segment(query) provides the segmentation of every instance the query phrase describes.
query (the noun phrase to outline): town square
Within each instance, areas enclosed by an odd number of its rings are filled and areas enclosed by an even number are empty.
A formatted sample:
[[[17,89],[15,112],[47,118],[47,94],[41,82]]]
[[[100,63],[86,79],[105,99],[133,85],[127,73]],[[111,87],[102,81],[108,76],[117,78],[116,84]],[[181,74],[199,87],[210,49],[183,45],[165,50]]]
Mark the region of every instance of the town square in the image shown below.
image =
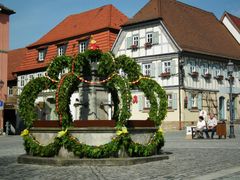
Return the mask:
[[[126,6],[113,0],[108,3],[95,2],[91,6],[87,3],[78,10],[73,1],[69,4],[68,9],[64,8],[64,15],[58,15],[57,8],[62,8],[66,2],[60,0],[58,5],[46,2],[40,5],[38,11],[33,11],[37,18],[50,16],[37,23],[33,16],[26,16],[30,7],[34,10],[35,6],[31,0],[22,10],[22,4],[13,3],[3,0],[0,4],[0,59],[0,179],[167,179],[238,179],[240,175],[239,157],[240,91],[240,33],[239,2],[230,0],[227,7],[224,0],[218,4],[213,0],[207,4],[185,0],[141,0],[134,11],[131,5],[125,15]],[[27,20],[28,31],[36,34],[33,40],[29,32],[23,40],[16,34],[21,33],[18,19]],[[55,11],[47,11],[47,7],[56,7]],[[59,18],[56,22],[50,22],[52,17]],[[43,28],[38,28],[41,23]]]

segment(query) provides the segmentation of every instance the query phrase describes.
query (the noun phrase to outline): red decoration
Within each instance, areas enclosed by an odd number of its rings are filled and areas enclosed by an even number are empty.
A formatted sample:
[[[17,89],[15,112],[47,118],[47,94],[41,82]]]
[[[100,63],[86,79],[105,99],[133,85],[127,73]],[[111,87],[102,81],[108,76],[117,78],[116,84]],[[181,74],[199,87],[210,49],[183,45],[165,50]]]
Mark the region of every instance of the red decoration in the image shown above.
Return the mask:
[[[133,102],[134,105],[136,103],[137,105],[138,101],[138,98],[135,94],[133,97],[132,103]]]
[[[96,43],[96,40],[93,39],[93,36],[91,36],[89,46],[91,50],[95,50],[99,49],[99,47]]]

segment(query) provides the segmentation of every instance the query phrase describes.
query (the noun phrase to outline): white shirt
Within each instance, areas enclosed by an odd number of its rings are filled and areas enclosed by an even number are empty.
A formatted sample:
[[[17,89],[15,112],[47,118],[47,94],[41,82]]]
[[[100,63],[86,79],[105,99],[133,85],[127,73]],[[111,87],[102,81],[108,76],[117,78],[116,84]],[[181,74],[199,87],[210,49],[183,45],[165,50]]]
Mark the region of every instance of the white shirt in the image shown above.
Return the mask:
[[[197,127],[195,128],[199,129],[203,129],[206,125],[205,121],[203,119],[202,121],[198,121],[197,123]]]
[[[214,116],[213,118],[208,120],[207,125],[208,123],[208,126],[212,127],[217,125],[217,120]]]

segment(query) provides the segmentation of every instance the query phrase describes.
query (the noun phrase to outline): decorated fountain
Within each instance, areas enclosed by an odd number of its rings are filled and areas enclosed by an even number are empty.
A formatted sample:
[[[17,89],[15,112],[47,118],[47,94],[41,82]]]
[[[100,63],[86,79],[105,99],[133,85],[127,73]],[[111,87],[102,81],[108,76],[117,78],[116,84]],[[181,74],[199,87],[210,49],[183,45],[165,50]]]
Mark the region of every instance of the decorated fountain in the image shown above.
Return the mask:
[[[145,77],[141,74],[140,67],[134,60],[124,55],[115,58],[111,53],[102,53],[95,42],[91,42],[90,49],[73,57],[65,56],[56,57],[48,67],[46,76],[37,78],[30,81],[24,88],[21,94],[20,99],[19,110],[21,117],[24,121],[26,128],[21,135],[23,137],[26,154],[19,157],[17,162],[25,163],[49,164],[49,162],[64,165],[78,163],[76,164],[107,165],[123,165],[144,161],[135,158],[147,157],[155,160],[167,158],[167,156],[161,156],[161,149],[164,145],[164,139],[161,124],[166,115],[167,104],[166,93],[157,82],[148,77]],[[49,90],[55,92],[55,108],[58,116],[58,120],[37,120],[37,115],[35,105],[35,101],[40,94]],[[149,112],[149,116],[147,120],[129,120],[131,116],[131,107],[132,99],[131,90],[136,89],[142,91],[151,104]],[[71,102],[75,106],[78,119],[74,119],[70,109]],[[67,68],[67,73],[60,76],[60,72]],[[77,101],[73,103],[72,99],[74,93]]]

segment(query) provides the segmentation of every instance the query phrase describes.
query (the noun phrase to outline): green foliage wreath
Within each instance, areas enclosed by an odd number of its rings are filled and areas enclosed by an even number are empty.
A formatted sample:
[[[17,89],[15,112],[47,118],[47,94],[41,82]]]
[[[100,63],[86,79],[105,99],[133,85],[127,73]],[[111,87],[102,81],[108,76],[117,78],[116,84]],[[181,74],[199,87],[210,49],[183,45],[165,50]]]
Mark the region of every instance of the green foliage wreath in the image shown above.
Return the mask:
[[[72,119],[69,107],[71,94],[78,88],[79,83],[92,83],[88,78],[91,72],[91,62],[98,62],[97,74],[102,80],[94,83],[102,83],[108,91],[112,94],[112,99],[114,103],[114,113],[113,118],[117,121],[117,125],[116,129],[118,130],[125,126],[129,118],[131,117],[130,108],[132,97],[130,89],[137,88],[142,91],[149,100],[151,104],[149,114],[149,119],[154,121],[156,126],[160,126],[162,121],[166,117],[167,102],[166,93],[157,82],[147,77],[143,77],[140,70],[140,66],[132,59],[124,55],[115,58],[111,53],[103,53],[99,50],[89,50],[84,53],[79,54],[74,57],[63,56],[55,58],[49,66],[47,70],[47,76],[35,79],[29,82],[24,88],[21,94],[19,110],[21,118],[23,119],[27,128],[31,128],[33,122],[37,117],[34,105],[34,101],[43,90],[52,89],[56,90],[56,107],[59,117],[62,122],[62,128],[65,129],[71,126]],[[147,145],[144,145],[133,142],[129,134],[122,134],[118,136],[110,142],[104,145],[97,147],[79,143],[75,138],[68,134],[61,137],[56,137],[53,143],[46,146],[40,144],[30,135],[24,136],[25,148],[28,153],[39,156],[52,156],[56,155],[62,145],[77,156],[81,157],[100,158],[113,156],[124,146],[130,156],[148,156],[154,154],[155,149],[160,149],[164,143],[164,139],[161,132],[156,132]],[[68,70],[67,74],[59,76],[64,69]],[[121,101],[118,96],[118,91],[121,95]]]

